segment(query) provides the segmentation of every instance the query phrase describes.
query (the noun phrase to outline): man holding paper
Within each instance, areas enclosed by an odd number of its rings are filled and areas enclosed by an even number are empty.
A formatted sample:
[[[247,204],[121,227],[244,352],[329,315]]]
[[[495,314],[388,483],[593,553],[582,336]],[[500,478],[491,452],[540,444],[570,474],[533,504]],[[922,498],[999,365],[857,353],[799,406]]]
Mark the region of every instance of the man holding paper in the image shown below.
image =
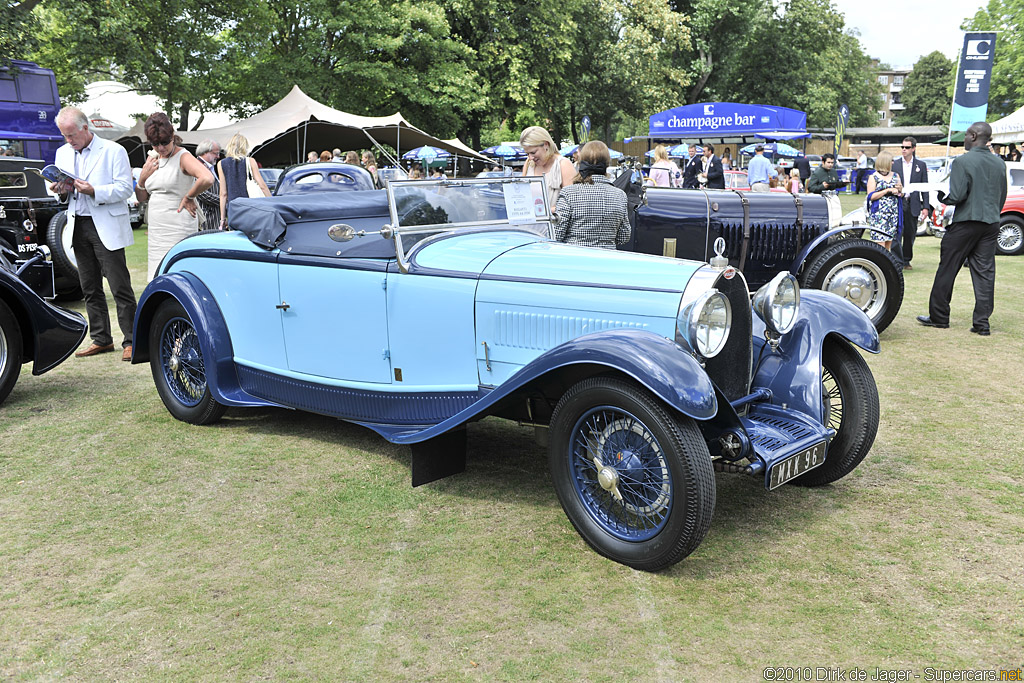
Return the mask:
[[[64,106],[57,115],[56,124],[67,143],[56,151],[55,166],[75,179],[52,185],[51,189],[62,194],[70,194],[68,213],[74,227],[72,242],[86,304],[92,345],[76,353],[76,357],[88,357],[114,350],[108,310],[103,287],[103,277],[107,278],[116,303],[118,320],[123,336],[122,360],[131,361],[133,324],[137,304],[125,258],[125,247],[134,243],[126,200],[133,192],[133,181],[127,154],[121,145],[95,136],[88,128],[88,119],[79,109]]]

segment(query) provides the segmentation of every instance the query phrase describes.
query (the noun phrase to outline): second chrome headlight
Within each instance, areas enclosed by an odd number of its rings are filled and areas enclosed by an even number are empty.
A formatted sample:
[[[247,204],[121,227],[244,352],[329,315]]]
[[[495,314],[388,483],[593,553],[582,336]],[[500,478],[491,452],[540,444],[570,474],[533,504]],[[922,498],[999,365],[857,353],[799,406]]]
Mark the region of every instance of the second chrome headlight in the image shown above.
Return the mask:
[[[731,305],[728,299],[716,289],[710,289],[682,309],[677,316],[677,328],[679,333],[692,349],[705,358],[712,358],[723,349],[728,339],[732,323]]]
[[[796,278],[792,274],[784,272],[778,274],[768,283],[759,289],[753,297],[752,306],[754,311],[764,322],[769,331],[779,336],[786,334],[791,330],[797,321],[800,301],[799,288]]]

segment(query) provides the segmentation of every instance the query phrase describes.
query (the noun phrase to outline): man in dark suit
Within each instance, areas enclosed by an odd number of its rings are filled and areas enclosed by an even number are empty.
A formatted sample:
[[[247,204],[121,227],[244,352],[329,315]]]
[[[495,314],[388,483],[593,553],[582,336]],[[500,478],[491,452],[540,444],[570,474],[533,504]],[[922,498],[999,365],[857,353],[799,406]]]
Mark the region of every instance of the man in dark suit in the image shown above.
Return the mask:
[[[913,245],[916,238],[918,224],[926,219],[930,205],[928,193],[912,192],[903,196],[903,230],[902,245],[900,239],[893,242],[893,252],[903,263],[904,269],[910,269],[913,255]],[[926,183],[928,179],[927,166],[915,156],[916,146],[916,139],[912,137],[905,137],[901,145],[902,158],[893,161],[893,170],[900,178],[901,183],[905,186],[910,183]]]
[[[794,166],[798,171],[800,175],[800,179],[802,187],[806,187],[806,183],[811,175],[811,170],[810,163],[806,156],[807,155],[800,155],[794,161]]]
[[[703,159],[701,172],[704,178],[704,186],[710,189],[725,189],[724,174],[721,159],[714,155],[714,146],[710,143],[705,146],[703,154]]]
[[[975,298],[971,332],[983,336],[990,336],[989,318],[994,307],[995,251],[1000,222],[1000,212],[1008,194],[1005,162],[987,149],[991,134],[991,126],[984,122],[975,122],[965,134],[964,145],[966,152],[952,162],[948,195],[937,194],[939,200],[955,207],[952,220],[941,242],[939,263],[929,298],[929,315],[916,317],[922,325],[938,328],[949,328],[950,302],[956,276],[961,272],[965,259],[971,273]]]
[[[683,169],[683,187],[687,189],[695,189],[699,187],[697,177],[701,169],[701,163],[700,148],[693,145],[688,145],[688,158]]]

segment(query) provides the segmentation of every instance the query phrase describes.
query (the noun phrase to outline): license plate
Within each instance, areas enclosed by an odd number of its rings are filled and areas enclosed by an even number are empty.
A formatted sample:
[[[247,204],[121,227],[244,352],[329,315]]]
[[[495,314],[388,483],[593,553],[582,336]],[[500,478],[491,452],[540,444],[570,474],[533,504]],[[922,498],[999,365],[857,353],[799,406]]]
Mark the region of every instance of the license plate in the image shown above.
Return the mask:
[[[825,460],[826,442],[822,441],[774,465],[770,471],[768,489],[772,490],[813,469],[823,464]]]

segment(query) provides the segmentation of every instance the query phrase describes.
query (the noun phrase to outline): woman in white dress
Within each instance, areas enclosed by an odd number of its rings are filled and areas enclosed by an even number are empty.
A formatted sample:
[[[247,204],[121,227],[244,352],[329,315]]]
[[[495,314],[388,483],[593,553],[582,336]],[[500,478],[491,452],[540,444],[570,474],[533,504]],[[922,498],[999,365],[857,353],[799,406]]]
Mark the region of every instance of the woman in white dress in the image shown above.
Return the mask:
[[[141,171],[136,187],[136,196],[140,202],[149,202],[147,210],[148,240],[148,280],[152,280],[161,261],[172,246],[188,235],[199,230],[199,221],[196,197],[213,184],[213,175],[199,160],[181,146],[169,119],[162,111],[151,115],[146,121],[144,131],[148,141],[153,147]]]
[[[558,196],[562,188],[571,185],[578,172],[570,161],[559,154],[558,147],[545,129],[538,126],[530,126],[521,133],[520,143],[529,157],[523,167],[522,176],[544,176],[546,183],[550,210],[554,212]]]

